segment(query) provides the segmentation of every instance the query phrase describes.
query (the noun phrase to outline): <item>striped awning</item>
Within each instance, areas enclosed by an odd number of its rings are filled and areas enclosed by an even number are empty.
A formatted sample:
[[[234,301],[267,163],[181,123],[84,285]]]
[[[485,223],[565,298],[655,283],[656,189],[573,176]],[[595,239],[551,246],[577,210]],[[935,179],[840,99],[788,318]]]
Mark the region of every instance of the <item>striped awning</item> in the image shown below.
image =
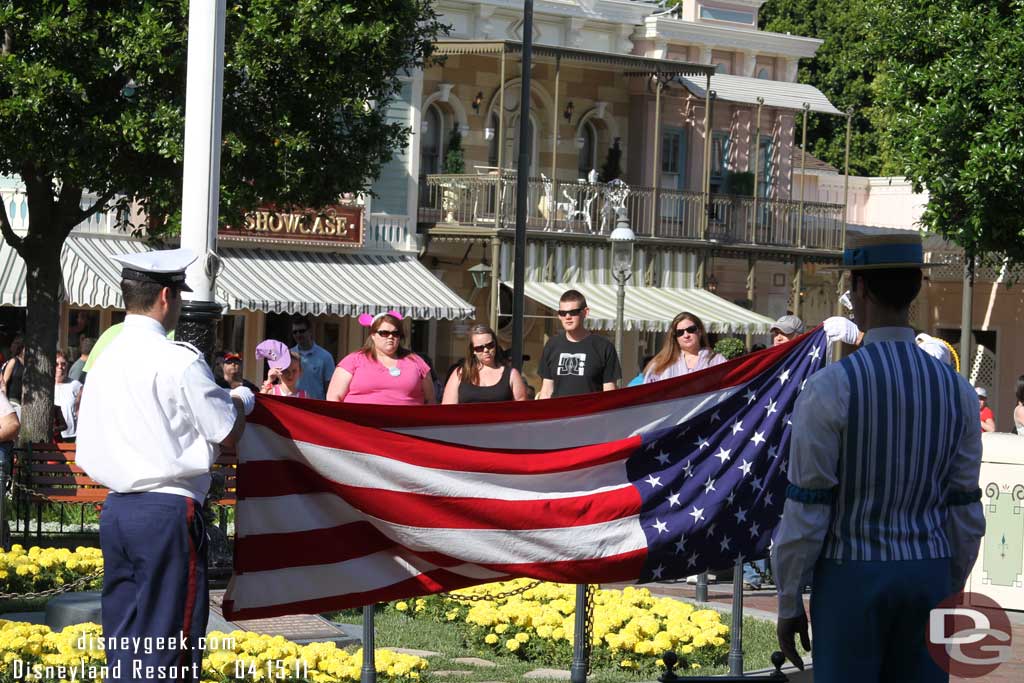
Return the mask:
[[[445,285],[410,254],[374,254],[292,251],[234,247],[219,249],[224,266],[217,280],[217,300],[227,304],[229,310],[245,310],[304,315],[357,315],[365,312],[374,314],[394,309],[414,319],[471,319],[477,311]],[[149,250],[143,242],[125,237],[79,233],[74,233],[66,240],[62,256],[65,300],[72,306],[124,308],[120,290],[120,269],[111,256]],[[5,241],[0,246],[0,305],[25,306],[26,267],[21,258]]]
[[[796,111],[801,111],[805,103],[810,111],[834,115],[844,115],[841,111],[835,107],[821,91],[811,85],[724,74],[716,74],[711,77],[711,89],[718,100],[753,105],[758,105],[758,98],[762,99],[765,106]],[[705,79],[691,76],[682,76],[679,81],[699,98],[705,98],[707,85]]]
[[[624,311],[624,326],[626,331],[637,329],[644,331],[665,331],[675,314],[685,311],[698,315],[709,332],[767,334],[775,321],[730,302],[703,289],[644,287],[626,286]],[[560,297],[567,289],[576,289],[585,295],[589,309],[588,323],[592,329],[613,330],[616,324],[617,290],[616,285],[549,282],[525,282],[525,296],[546,307],[557,311]],[[503,282],[511,288],[513,282]]]

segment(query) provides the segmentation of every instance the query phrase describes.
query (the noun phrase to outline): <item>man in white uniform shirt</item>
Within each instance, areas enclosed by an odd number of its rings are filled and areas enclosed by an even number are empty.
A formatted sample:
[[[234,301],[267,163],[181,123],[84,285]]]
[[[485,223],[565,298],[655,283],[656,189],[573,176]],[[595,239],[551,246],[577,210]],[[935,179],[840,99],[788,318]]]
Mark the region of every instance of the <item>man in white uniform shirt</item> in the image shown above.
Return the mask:
[[[192,345],[168,340],[165,334],[176,326],[181,308],[180,291],[189,291],[183,271],[196,258],[189,249],[178,249],[114,257],[122,266],[122,291],[127,313],[122,332],[112,341],[89,373],[89,390],[83,393],[79,416],[77,462],[90,476],[111,489],[101,513],[100,538],[104,561],[102,612],[107,661],[113,681],[200,680],[202,652],[194,646],[205,633],[208,615],[207,548],[202,505],[210,484],[210,469],[222,445],[232,445],[239,439],[256,399],[244,386],[230,392],[217,386],[203,357]],[[157,638],[165,639],[161,647],[118,647],[119,643],[157,642]]]
[[[815,682],[858,681],[948,681],[948,675],[928,654],[924,633],[930,610],[962,589],[975,560],[985,526],[979,481],[982,448],[974,390],[951,367],[922,351],[909,324],[909,307],[921,288],[923,252],[919,234],[850,238],[843,265],[851,271],[851,295],[855,320],[865,332],[861,348],[810,377],[794,408],[785,509],[773,543],[772,562],[779,595],[778,637],[782,652],[802,669],[794,641],[799,633],[805,650],[810,648],[808,625],[801,594],[803,585],[812,583],[811,614]]]

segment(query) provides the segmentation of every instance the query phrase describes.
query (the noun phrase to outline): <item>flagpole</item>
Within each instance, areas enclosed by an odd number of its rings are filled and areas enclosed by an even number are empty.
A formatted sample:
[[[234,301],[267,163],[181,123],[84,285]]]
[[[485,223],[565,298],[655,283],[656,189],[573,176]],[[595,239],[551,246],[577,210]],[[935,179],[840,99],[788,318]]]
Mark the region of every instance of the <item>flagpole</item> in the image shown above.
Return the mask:
[[[587,584],[577,584],[576,589],[575,623],[574,627],[573,658],[570,670],[570,683],[586,683],[588,666],[587,656],[589,645],[586,641],[589,635],[587,631]]]
[[[516,170],[516,200],[513,278],[512,344],[512,367],[522,372],[525,302],[526,218],[528,199],[528,184],[531,165],[532,136],[537,133],[530,126],[530,95],[533,19],[533,0],[524,0],[521,65],[522,69],[520,107],[518,164]]]

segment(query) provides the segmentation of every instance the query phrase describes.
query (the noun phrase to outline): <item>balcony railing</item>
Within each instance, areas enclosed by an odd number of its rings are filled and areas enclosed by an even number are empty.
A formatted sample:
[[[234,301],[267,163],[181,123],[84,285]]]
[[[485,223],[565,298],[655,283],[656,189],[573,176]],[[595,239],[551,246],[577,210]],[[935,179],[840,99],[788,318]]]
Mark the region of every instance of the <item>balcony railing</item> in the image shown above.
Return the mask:
[[[625,197],[621,197],[621,187],[614,184],[579,182],[552,182],[545,178],[529,178],[528,187],[526,226],[530,230],[606,235],[615,227],[615,208],[620,205],[625,211],[634,233],[640,236],[713,241],[723,244],[741,244],[840,250],[843,243],[843,205],[806,202],[795,201],[712,194],[707,206],[708,218],[705,233],[703,217],[704,205],[702,192],[659,189],[655,203],[655,187],[630,186]],[[506,171],[499,180],[498,175],[428,175],[421,184],[419,221],[425,223],[471,227],[510,228],[515,224],[516,175]]]

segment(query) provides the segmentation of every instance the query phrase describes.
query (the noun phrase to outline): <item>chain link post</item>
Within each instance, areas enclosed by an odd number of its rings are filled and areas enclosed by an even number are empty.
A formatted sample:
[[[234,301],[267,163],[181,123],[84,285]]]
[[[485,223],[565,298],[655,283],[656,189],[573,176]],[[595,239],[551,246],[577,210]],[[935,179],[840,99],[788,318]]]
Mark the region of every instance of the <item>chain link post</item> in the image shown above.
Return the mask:
[[[730,650],[727,657],[731,676],[742,676],[743,670],[742,630],[743,624],[743,579],[744,567],[742,555],[735,562],[733,581],[733,592],[730,642]]]
[[[695,599],[699,602],[708,602],[708,577],[707,572],[703,572],[698,574],[695,594]]]
[[[587,632],[588,588],[587,584],[576,584],[576,597],[573,654],[573,658],[570,671],[570,677],[571,683],[586,683],[588,670],[589,635]]]
[[[375,632],[374,626],[375,612],[375,605],[371,604],[363,607],[362,639],[363,651],[360,683],[376,683],[375,652],[375,644],[374,640]]]

